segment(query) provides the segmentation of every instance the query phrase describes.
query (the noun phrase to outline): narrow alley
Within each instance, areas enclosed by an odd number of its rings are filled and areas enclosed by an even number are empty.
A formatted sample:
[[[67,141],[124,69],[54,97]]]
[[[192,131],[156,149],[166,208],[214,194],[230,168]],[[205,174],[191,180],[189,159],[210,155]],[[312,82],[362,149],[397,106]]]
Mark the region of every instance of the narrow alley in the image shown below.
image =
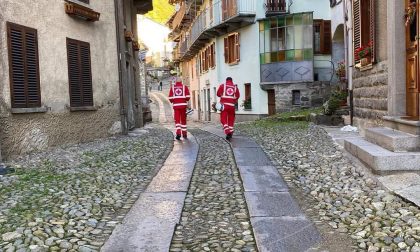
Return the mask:
[[[353,251],[380,248],[386,252],[411,247],[413,252],[418,248],[419,207],[406,202],[384,189],[380,190],[375,178],[345,155],[322,128],[302,122],[281,123],[265,120],[254,123],[238,124],[239,131],[231,141],[226,141],[220,125],[211,123],[200,123],[188,120],[190,138],[180,141],[173,140],[172,114],[165,91],[151,91],[153,114],[156,121],[123,137],[116,137],[103,141],[60,148],[50,152],[42,152],[23,157],[7,164],[17,169],[24,167],[29,169],[16,176],[1,177],[2,188],[0,212],[2,239],[0,251],[209,251]],[[146,146],[147,152],[138,150]]]

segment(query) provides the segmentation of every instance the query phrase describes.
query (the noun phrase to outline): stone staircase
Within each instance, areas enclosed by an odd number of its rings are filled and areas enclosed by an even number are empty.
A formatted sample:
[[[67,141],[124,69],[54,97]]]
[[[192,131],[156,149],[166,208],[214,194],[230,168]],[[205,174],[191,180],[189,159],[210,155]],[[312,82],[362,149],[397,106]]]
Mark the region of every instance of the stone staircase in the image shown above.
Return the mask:
[[[372,169],[374,173],[382,174],[397,171],[420,171],[420,123],[417,121],[410,121],[392,117],[385,117],[385,127],[366,129],[365,137],[352,138],[344,140],[344,145],[345,149]]]

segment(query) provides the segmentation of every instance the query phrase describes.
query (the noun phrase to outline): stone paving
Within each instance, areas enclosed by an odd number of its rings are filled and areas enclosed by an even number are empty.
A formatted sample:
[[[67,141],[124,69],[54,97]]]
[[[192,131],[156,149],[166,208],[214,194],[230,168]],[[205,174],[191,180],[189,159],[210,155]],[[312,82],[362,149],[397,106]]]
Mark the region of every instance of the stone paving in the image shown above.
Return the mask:
[[[170,250],[171,252],[184,251],[257,251],[255,241],[250,223],[250,219],[245,200],[244,193],[238,170],[235,163],[230,146],[226,141],[219,137],[198,129],[190,130],[196,138],[200,146],[197,161],[188,193],[185,202],[180,223],[175,230]]]
[[[354,244],[351,250],[370,251],[420,251],[420,208],[404,200],[384,189],[369,172],[362,167],[352,162],[332,140],[324,130],[316,126],[307,127],[307,123],[278,123],[266,121],[261,121],[251,124],[241,124],[237,127],[240,132],[254,138],[277,165],[279,171],[291,187],[301,192],[305,197],[301,201],[313,202],[309,210],[314,212],[314,221],[320,221],[329,225],[333,232],[350,235]]]
[[[46,152],[32,154],[7,163],[18,171],[16,175],[0,177],[0,252],[11,251],[99,251],[114,229],[123,219],[163,165],[173,146],[173,133],[153,125],[128,136],[105,139],[90,143],[64,147]],[[372,174],[353,161],[336,145],[322,128],[302,122],[273,122],[263,120],[258,122],[237,125],[238,132],[253,138],[260,144],[299,201],[299,205],[320,228],[336,246],[320,246],[320,251],[397,251],[420,252],[420,209],[383,188]],[[231,146],[222,138],[199,129],[190,130],[198,141],[199,150],[191,183],[186,194],[186,198],[179,223],[175,229],[170,246],[170,251],[257,251],[256,243],[246,201],[244,190],[237,165],[242,159],[235,160]],[[155,93],[154,100],[160,104],[154,106],[160,109],[158,116],[169,128],[172,122],[169,104],[161,93]],[[258,208],[252,209],[254,216],[261,215]],[[336,242],[343,236],[345,243]],[[147,204],[138,209],[147,210]],[[282,214],[272,208],[274,214]],[[191,124],[198,128],[203,128],[196,124]],[[345,238],[350,238],[350,246]]]
[[[17,169],[17,175],[0,177],[0,251],[98,251],[115,227],[122,219],[162,165],[172,149],[173,143],[173,136],[168,130],[160,128],[140,130],[130,136],[105,139],[90,143],[60,148],[46,152],[38,153],[23,157],[7,164]]]

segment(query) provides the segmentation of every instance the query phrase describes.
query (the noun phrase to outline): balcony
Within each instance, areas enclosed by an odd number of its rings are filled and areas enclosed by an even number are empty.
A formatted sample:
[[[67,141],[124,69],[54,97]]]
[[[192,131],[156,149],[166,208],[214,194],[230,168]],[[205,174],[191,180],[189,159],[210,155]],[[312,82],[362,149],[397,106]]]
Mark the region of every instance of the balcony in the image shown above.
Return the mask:
[[[271,16],[281,14],[283,14],[287,12],[286,0],[266,0],[266,3],[264,4],[266,12],[266,16]]]
[[[212,38],[225,35],[229,32],[254,23],[256,14],[256,5],[258,0],[220,0],[209,8],[207,8],[200,13],[193,22],[190,32],[191,35],[187,41],[187,49],[182,59],[180,60],[188,60],[195,56],[200,49]]]
[[[171,29],[177,29],[181,24],[185,16],[186,12],[187,9],[186,4],[182,4],[178,12],[176,13],[174,18],[171,24]]]

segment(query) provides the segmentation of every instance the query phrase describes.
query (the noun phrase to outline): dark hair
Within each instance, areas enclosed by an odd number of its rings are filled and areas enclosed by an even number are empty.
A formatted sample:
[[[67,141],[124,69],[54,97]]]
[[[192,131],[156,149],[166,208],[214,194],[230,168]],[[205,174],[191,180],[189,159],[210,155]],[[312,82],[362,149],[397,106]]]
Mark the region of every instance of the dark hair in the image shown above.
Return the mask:
[[[227,81],[232,81],[232,78],[231,77],[227,77],[226,80]]]

